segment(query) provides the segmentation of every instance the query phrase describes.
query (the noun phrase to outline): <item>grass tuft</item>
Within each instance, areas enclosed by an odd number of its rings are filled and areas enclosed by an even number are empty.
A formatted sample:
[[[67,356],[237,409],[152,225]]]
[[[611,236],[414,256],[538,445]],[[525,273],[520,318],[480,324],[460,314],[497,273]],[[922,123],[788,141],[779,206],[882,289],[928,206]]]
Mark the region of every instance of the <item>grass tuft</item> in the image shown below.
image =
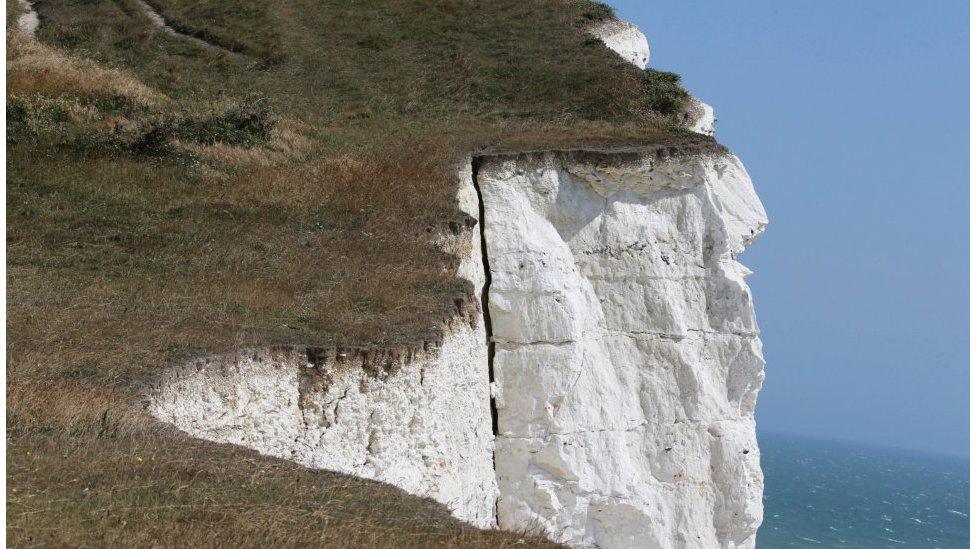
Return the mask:
[[[219,143],[231,145],[254,146],[262,145],[268,142],[277,121],[272,107],[267,99],[254,96],[246,96],[240,100],[216,107],[206,113],[174,121],[174,136],[200,144],[211,145]]]
[[[673,116],[680,112],[690,99],[690,95],[680,83],[680,76],[676,73],[645,69],[642,74],[642,83],[648,98],[648,105],[652,111],[668,116]]]
[[[603,2],[592,0],[576,0],[576,3],[579,7],[579,16],[580,26],[586,26],[612,18],[614,14],[613,8],[607,4]]]

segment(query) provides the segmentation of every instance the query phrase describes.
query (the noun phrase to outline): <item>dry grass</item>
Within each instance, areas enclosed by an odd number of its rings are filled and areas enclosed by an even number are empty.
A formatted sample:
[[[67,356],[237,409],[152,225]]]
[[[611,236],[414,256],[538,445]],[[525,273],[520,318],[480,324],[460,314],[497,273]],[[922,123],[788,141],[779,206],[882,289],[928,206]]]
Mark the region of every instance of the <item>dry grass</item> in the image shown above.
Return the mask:
[[[164,103],[164,96],[122,71],[105,68],[92,61],[45,45],[19,33],[10,33],[7,40],[7,94],[58,96],[67,95],[92,99],[121,98],[143,107],[150,108]]]
[[[12,545],[258,546],[273,545],[498,546],[542,541],[517,534],[481,531],[453,521],[443,507],[377,483],[309,470],[238,449],[188,439],[154,423],[132,403],[140,383],[163,369],[199,355],[277,343],[398,345],[439,337],[439,327],[458,313],[456,299],[473,299],[469,285],[454,276],[458,258],[437,245],[437,235],[464,218],[454,205],[457,161],[470,152],[631,144],[714,147],[714,141],[673,128],[668,114],[652,110],[653,101],[681,96],[671,84],[662,85],[586,39],[579,29],[606,11],[583,1],[449,0],[239,2],[154,1],[176,26],[240,51],[232,55],[159,32],[130,0],[39,2],[41,44],[8,32],[7,252],[8,256],[8,537]]]
[[[207,547],[331,546],[398,547],[506,547],[516,544],[534,546],[546,545],[533,536],[479,530],[454,520],[442,506],[382,484],[335,473],[308,470],[291,463],[265,458],[239,448],[190,440],[164,430],[135,436],[114,432],[115,424],[109,419],[102,433],[76,432],[61,434],[18,432],[8,445],[7,540],[11,547],[46,546]]]

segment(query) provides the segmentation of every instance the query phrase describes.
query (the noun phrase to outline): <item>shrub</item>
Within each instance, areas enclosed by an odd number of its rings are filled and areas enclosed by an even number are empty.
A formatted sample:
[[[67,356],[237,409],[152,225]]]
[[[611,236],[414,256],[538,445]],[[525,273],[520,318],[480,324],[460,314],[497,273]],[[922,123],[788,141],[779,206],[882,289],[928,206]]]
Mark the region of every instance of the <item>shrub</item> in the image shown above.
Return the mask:
[[[88,127],[97,117],[97,111],[89,106],[84,105],[79,99],[68,96],[51,97],[38,94],[24,95],[13,94],[8,97],[6,109],[7,119],[6,124],[7,142],[11,144],[26,143],[64,143],[72,140],[85,133]]]
[[[30,144],[56,151],[108,155],[130,154],[142,157],[172,157],[187,156],[176,146],[176,140],[205,145],[223,144],[250,147],[262,145],[269,140],[277,118],[268,102],[262,98],[247,97],[201,114],[165,114],[133,109],[128,103],[94,98],[75,97],[68,95],[48,96],[39,94],[10,94],[6,108],[7,144]]]
[[[172,117],[163,117],[140,121],[129,136],[120,136],[125,143],[123,148],[138,156],[161,157],[173,155],[176,151],[171,142],[176,133],[177,123]]]
[[[653,110],[667,116],[672,116],[676,114],[686,105],[690,95],[680,83],[680,76],[671,72],[658,71],[653,69],[645,69],[642,75],[642,83],[648,98],[648,106]]]
[[[267,99],[252,96],[248,96],[219,110],[215,109],[206,114],[187,117],[175,122],[174,134],[180,138],[200,144],[211,145],[218,143],[245,146],[257,146],[267,142],[276,122],[276,116]]]
[[[581,18],[584,24],[602,21],[613,17],[614,13],[613,8],[603,2],[590,0],[582,0],[580,3],[582,6]]]

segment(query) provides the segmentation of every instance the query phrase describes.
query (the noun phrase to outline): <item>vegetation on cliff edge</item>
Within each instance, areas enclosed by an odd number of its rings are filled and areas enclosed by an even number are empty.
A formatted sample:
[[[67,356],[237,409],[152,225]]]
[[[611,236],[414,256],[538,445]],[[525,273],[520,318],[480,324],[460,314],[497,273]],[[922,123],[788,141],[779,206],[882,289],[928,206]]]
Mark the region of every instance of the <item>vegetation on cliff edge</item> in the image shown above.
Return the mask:
[[[456,312],[455,298],[470,298],[470,287],[454,276],[456,258],[437,247],[430,237],[462,217],[454,205],[457,160],[470,151],[638,144],[713,146],[712,140],[675,128],[670,117],[687,97],[673,74],[635,69],[581,31],[585,26],[610,14],[607,7],[580,0],[436,0],[150,1],[175,29],[213,44],[206,46],[155,27],[135,0],[36,0],[42,23],[36,40],[7,31],[8,539],[12,545],[233,545],[302,544],[499,546],[538,539],[517,534],[476,530],[451,518],[442,507],[382,484],[310,470],[232,447],[192,440],[155,423],[132,405],[139,385],[156,372],[194,356],[274,343],[394,344],[436,337],[438,326]]]

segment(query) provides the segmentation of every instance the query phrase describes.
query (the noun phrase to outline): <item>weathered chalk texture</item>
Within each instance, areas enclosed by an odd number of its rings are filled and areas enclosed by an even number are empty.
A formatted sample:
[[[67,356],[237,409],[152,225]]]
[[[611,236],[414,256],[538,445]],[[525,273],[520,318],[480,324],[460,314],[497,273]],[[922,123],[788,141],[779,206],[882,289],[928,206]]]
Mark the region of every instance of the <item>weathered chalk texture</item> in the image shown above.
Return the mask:
[[[753,414],[764,366],[745,268],[734,259],[763,230],[767,219],[740,161],[728,153],[712,153],[665,159],[649,153],[619,154],[543,153],[485,159],[478,172],[491,277],[490,309],[495,347],[494,366],[499,429],[495,454],[500,493],[498,524],[505,529],[541,526],[553,539],[587,547],[735,547],[752,545],[762,514],[762,482]]]

